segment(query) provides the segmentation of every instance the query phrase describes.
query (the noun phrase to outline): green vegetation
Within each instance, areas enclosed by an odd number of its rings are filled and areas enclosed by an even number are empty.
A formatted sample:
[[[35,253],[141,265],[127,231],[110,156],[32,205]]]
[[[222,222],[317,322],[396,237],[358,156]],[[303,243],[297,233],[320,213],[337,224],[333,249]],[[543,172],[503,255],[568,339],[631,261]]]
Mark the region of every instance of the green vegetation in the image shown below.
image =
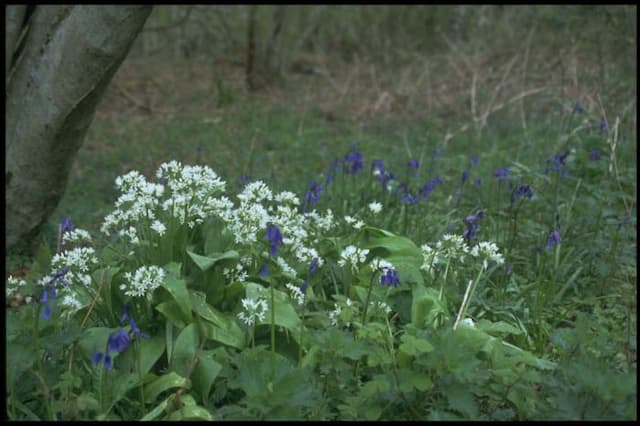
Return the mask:
[[[12,419],[152,419],[589,420],[637,420],[637,257],[635,7],[442,7],[318,8],[319,15],[333,15],[316,33],[314,52],[333,73],[333,86],[326,77],[294,75],[268,90],[249,95],[236,80],[207,77],[209,70],[191,65],[198,81],[180,83],[170,92],[159,87],[149,113],[123,100],[116,88],[143,85],[127,99],[149,92],[143,82],[187,66],[150,64],[128,80],[120,74],[104,102],[73,167],[65,197],[51,219],[35,260],[7,256],[8,271],[25,283],[9,282],[7,317],[7,415]],[[155,171],[170,160],[211,167],[227,184],[224,190],[203,174],[191,183],[187,206],[206,206],[206,199],[228,196],[236,211],[217,205],[193,228],[174,209],[150,208],[167,229],[156,232],[147,213],[116,225],[109,237],[99,230],[121,193],[114,179],[137,169],[148,181],[167,185],[159,200],[182,206],[181,190],[169,186],[192,172],[164,166],[161,180]],[[97,262],[84,271],[54,254],[82,246],[94,247]],[[92,234],[93,242],[59,243],[65,217]],[[162,271],[146,271],[160,287],[132,296],[136,272],[152,264]],[[247,186],[260,179],[276,194],[291,190],[298,198],[267,199],[264,187],[249,197]],[[313,15],[311,9],[291,8],[289,36],[295,42],[296,25]],[[414,36],[428,16],[435,44]],[[240,48],[240,31],[222,42],[231,56]],[[306,212],[333,213],[331,228]],[[135,226],[140,243],[113,231]],[[56,298],[45,280],[73,280],[70,290],[58,281]],[[140,192],[121,206],[127,212],[147,196]],[[150,24],[161,24],[172,15],[160,8]],[[367,251],[359,261],[348,256],[350,245]],[[62,300],[71,293],[79,301],[75,308]],[[480,242],[495,243],[498,253],[482,248]],[[76,281],[85,275],[91,284],[79,287]],[[372,24],[382,29],[364,38]],[[430,77],[420,77],[426,59]],[[342,54],[341,60],[328,54],[333,48]],[[253,219],[262,225],[246,232]]]

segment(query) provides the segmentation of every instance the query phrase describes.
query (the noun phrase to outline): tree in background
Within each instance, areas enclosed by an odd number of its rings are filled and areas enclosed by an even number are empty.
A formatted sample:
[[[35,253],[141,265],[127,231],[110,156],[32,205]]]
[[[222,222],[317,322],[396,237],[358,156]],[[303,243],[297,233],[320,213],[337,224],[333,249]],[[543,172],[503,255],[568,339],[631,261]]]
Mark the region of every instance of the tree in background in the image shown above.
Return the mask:
[[[5,60],[6,82],[5,178],[6,200],[6,249],[10,249],[20,240],[32,242],[63,196],[73,160],[81,145],[94,115],[98,103],[152,10],[151,6],[36,6],[15,5],[6,7],[6,41]]]

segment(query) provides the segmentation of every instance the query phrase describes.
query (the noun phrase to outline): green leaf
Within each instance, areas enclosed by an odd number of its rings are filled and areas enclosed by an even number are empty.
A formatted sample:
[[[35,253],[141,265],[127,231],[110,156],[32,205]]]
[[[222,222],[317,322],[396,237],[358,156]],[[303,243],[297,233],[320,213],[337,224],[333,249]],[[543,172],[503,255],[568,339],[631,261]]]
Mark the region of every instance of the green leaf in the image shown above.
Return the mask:
[[[300,333],[301,322],[294,307],[290,303],[289,297],[283,292],[274,289],[275,317],[275,325],[284,327],[292,331],[292,336],[296,342],[299,337]],[[246,292],[246,297],[251,299],[264,298],[271,308],[271,289],[262,286],[258,284],[250,282],[244,283]],[[258,324],[271,324],[271,312],[269,311],[262,322],[258,322]]]
[[[96,352],[104,352],[106,348],[109,335],[120,328],[94,327],[86,330],[84,334],[79,341],[79,346],[87,358],[89,358]],[[116,355],[113,353],[112,358]]]
[[[199,348],[200,340],[198,332],[198,328],[196,324],[190,324],[182,330],[177,339],[174,345],[171,364],[171,368],[180,375],[186,377],[188,372],[188,367],[196,355]]]
[[[164,267],[169,272],[162,284],[162,287],[168,291],[171,296],[177,303],[187,322],[192,322],[192,310],[191,301],[185,280],[180,278],[180,264],[173,262]]]
[[[399,368],[397,372],[399,389],[403,392],[410,392],[416,389],[420,391],[427,391],[433,384],[430,378],[426,373],[422,373],[408,368]]]
[[[216,378],[222,369],[222,365],[215,361],[212,356],[215,351],[206,351],[198,354],[198,362],[195,367],[192,375],[193,387],[201,396],[204,401],[208,399],[211,388]]]
[[[164,336],[154,336],[147,339],[140,339],[140,374],[145,374],[149,372],[157,361],[163,354],[166,346]]]
[[[197,405],[186,405],[181,409],[176,411],[169,416],[167,420],[195,420],[199,419],[204,420],[213,420],[212,415],[204,408]]]
[[[399,349],[406,354],[414,356],[420,353],[424,353],[433,351],[434,349],[433,345],[425,339],[418,338],[407,334],[403,334],[401,338],[402,343],[400,344]]]
[[[444,392],[448,400],[450,408],[461,413],[462,414],[471,419],[477,418],[478,414],[478,407],[473,394],[466,385],[456,383],[445,387]]]
[[[168,321],[174,325],[179,328],[184,328],[188,321],[184,318],[184,314],[176,302],[172,300],[172,301],[163,302],[155,306],[155,309],[163,315]]]
[[[153,401],[164,391],[174,388],[180,388],[184,387],[188,389],[191,385],[189,380],[172,371],[162,376],[148,385],[144,389],[144,396],[146,401]]]
[[[227,251],[223,253],[212,253],[207,256],[202,256],[187,250],[187,253],[194,262],[198,267],[201,271],[206,271],[216,264],[218,262],[222,260],[234,260],[239,259],[239,253],[234,250]]]
[[[172,396],[170,396],[164,400],[159,404],[152,410],[144,416],[143,416],[141,420],[144,421],[148,421],[156,419],[159,416],[164,412]]]
[[[245,332],[240,329],[236,322],[231,328],[219,327],[205,320],[200,322],[199,325],[202,332],[208,339],[213,340],[238,349],[243,349],[246,345],[246,339]]]
[[[483,319],[476,322],[475,325],[477,328],[491,335],[510,334],[518,335],[523,333],[523,331],[505,322],[500,321],[496,322],[492,322]]]

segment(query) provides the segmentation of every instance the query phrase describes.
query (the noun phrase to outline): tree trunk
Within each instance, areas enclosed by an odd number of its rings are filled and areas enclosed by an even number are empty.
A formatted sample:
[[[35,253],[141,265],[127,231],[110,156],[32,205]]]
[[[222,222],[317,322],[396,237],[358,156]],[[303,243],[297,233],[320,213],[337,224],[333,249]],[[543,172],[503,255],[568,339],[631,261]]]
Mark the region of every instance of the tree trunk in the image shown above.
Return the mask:
[[[151,11],[151,6],[37,6],[27,25],[24,43],[17,43],[18,35],[22,31],[21,24],[13,25],[10,19],[20,14],[19,6],[7,6],[6,46],[12,48],[6,55],[7,78],[6,107],[5,175],[6,199],[6,248],[10,249],[20,240],[32,241],[61,199],[65,189],[72,163],[93,118],[97,104]],[[22,46],[20,52],[14,52],[15,46]]]

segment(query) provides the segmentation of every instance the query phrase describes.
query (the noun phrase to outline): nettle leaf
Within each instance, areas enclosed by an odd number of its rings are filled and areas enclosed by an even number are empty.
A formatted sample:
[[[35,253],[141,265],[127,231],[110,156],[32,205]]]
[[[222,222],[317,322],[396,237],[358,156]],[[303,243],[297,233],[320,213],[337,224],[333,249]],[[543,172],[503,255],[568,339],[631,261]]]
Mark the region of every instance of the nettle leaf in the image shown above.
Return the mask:
[[[191,301],[185,280],[180,278],[180,270],[181,264],[173,262],[164,267],[164,268],[168,273],[161,287],[168,291],[168,292],[175,301],[184,315],[187,322],[191,322],[192,318],[191,309],[192,311]]]
[[[448,401],[450,408],[458,412],[471,419],[478,417],[478,406],[475,400],[473,393],[469,390],[467,385],[459,383],[455,383],[444,387],[443,391]]]
[[[201,271],[207,271],[212,267],[218,262],[224,260],[236,260],[240,257],[238,252],[234,250],[230,250],[223,253],[211,253],[206,256],[199,255],[188,250],[187,249],[187,253]]]
[[[399,368],[397,371],[399,389],[403,392],[410,392],[415,389],[419,391],[425,391],[431,388],[433,384],[428,374],[407,368]]]
[[[439,316],[448,317],[448,311],[445,301],[440,299],[438,291],[433,288],[416,283],[412,288],[412,294],[411,317],[412,325],[417,328],[423,328],[426,323],[430,324]]]
[[[402,343],[400,344],[399,349],[406,354],[414,356],[420,353],[430,352],[434,350],[434,346],[429,342],[425,339],[423,339],[407,334],[403,334],[401,338]]]
[[[146,401],[153,401],[164,391],[174,388],[190,388],[191,384],[189,380],[172,371],[160,377],[148,385],[144,389],[144,396]]]

